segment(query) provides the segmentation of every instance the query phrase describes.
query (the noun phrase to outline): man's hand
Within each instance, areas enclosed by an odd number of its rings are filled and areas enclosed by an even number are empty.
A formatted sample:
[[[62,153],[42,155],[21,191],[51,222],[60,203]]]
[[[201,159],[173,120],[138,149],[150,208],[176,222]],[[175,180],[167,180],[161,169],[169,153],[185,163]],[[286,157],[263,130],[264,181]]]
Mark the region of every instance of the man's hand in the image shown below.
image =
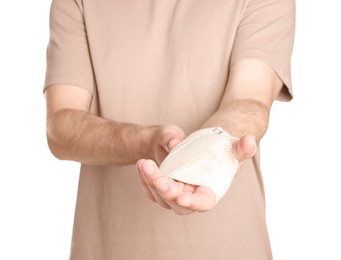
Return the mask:
[[[162,126],[158,127],[153,137],[152,138],[150,145],[151,153],[150,157],[154,160],[157,165],[160,165],[161,163],[171,150],[180,142],[185,138],[185,134],[183,130],[178,127],[174,125],[165,125],[167,126]]]
[[[148,198],[157,203],[162,207],[167,209],[171,209],[176,213],[180,215],[185,215],[197,212],[204,212],[213,208],[216,204],[216,198],[214,192],[209,188],[202,186],[197,186],[183,183],[164,176],[161,173],[158,167],[154,161],[141,159],[137,163],[137,170],[139,179],[142,186],[146,193]],[[244,160],[251,158],[256,152],[257,148],[255,138],[251,135],[246,135],[239,140],[233,143],[233,151],[241,166]]]

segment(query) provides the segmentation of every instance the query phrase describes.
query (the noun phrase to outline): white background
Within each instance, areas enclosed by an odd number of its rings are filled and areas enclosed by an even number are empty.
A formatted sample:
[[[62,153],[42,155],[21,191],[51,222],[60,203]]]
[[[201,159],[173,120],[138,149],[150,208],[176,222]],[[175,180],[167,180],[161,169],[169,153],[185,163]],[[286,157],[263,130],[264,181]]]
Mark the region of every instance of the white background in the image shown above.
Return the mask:
[[[270,127],[262,143],[262,168],[266,187],[267,209],[267,220],[275,260],[302,260],[341,259],[341,171],[340,167],[341,141],[340,135],[341,91],[340,75],[341,71],[341,6],[338,0],[314,1],[297,0],[297,30],[292,69],[295,99],[289,103],[275,103],[272,111]],[[45,52],[48,39],[48,20],[50,1],[22,1],[0,1],[0,123],[0,259],[5,260],[19,259],[52,260],[68,259],[78,180],[78,164],[70,162],[62,162],[53,158],[47,147],[45,139],[45,102],[41,91],[45,73]]]

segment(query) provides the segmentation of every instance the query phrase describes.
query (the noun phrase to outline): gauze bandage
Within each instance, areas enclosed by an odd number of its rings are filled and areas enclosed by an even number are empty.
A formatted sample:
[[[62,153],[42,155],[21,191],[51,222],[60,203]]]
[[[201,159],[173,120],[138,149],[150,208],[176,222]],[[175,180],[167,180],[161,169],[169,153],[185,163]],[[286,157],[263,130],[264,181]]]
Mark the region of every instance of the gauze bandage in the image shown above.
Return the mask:
[[[206,186],[215,192],[217,203],[224,195],[229,187],[238,167],[238,161],[233,154],[231,149],[233,145],[231,141],[238,138],[232,137],[221,128],[219,126],[215,128],[208,128],[197,131],[188,136],[188,137],[176,146],[174,148],[160,165],[160,170],[163,175],[182,182],[194,185]]]

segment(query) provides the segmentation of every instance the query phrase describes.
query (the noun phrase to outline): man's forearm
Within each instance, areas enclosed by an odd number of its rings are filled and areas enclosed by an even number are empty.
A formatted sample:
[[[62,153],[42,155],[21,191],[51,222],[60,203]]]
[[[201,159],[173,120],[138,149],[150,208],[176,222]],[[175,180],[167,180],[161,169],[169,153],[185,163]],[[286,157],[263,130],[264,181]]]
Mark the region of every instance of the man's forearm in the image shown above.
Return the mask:
[[[120,123],[97,117],[86,112],[72,109],[62,109],[47,118],[47,136],[49,145],[52,152],[57,158],[65,160],[72,160],[87,164],[106,165],[114,164],[119,165],[135,163],[139,158],[149,158],[151,153],[149,143],[153,136],[153,132],[156,131],[156,127],[150,127],[146,128],[131,124]]]
[[[255,137],[257,142],[263,137],[267,129],[269,120],[270,107],[258,101],[249,99],[245,99],[243,100],[237,100],[221,105],[219,109],[204,123],[203,127],[207,127],[220,126],[232,135],[237,137],[241,137],[247,134],[251,134]]]

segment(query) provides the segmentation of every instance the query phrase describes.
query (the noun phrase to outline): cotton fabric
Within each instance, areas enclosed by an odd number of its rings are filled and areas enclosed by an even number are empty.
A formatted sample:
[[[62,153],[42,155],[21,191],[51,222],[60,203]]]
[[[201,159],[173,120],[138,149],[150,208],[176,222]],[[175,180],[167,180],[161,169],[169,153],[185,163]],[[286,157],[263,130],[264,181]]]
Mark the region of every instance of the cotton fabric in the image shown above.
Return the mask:
[[[53,0],[51,8],[50,39],[47,51],[47,68],[44,89],[54,84],[64,84],[84,88],[93,95],[91,113],[112,120],[143,125],[172,124],[180,126],[188,134],[197,130],[216,110],[226,88],[230,66],[243,59],[256,59],[266,63],[273,68],[284,83],[279,100],[291,100],[290,57],[293,43],[295,6],[293,0],[98,0]],[[253,159],[246,162],[227,193],[213,210],[206,213],[197,213],[187,216],[179,216],[154,204],[147,199],[137,179],[134,165],[121,167],[82,165],[79,183],[70,259],[75,260],[173,259],[220,260],[227,259],[250,260],[272,259],[270,245],[265,220],[265,200],[258,153]]]

